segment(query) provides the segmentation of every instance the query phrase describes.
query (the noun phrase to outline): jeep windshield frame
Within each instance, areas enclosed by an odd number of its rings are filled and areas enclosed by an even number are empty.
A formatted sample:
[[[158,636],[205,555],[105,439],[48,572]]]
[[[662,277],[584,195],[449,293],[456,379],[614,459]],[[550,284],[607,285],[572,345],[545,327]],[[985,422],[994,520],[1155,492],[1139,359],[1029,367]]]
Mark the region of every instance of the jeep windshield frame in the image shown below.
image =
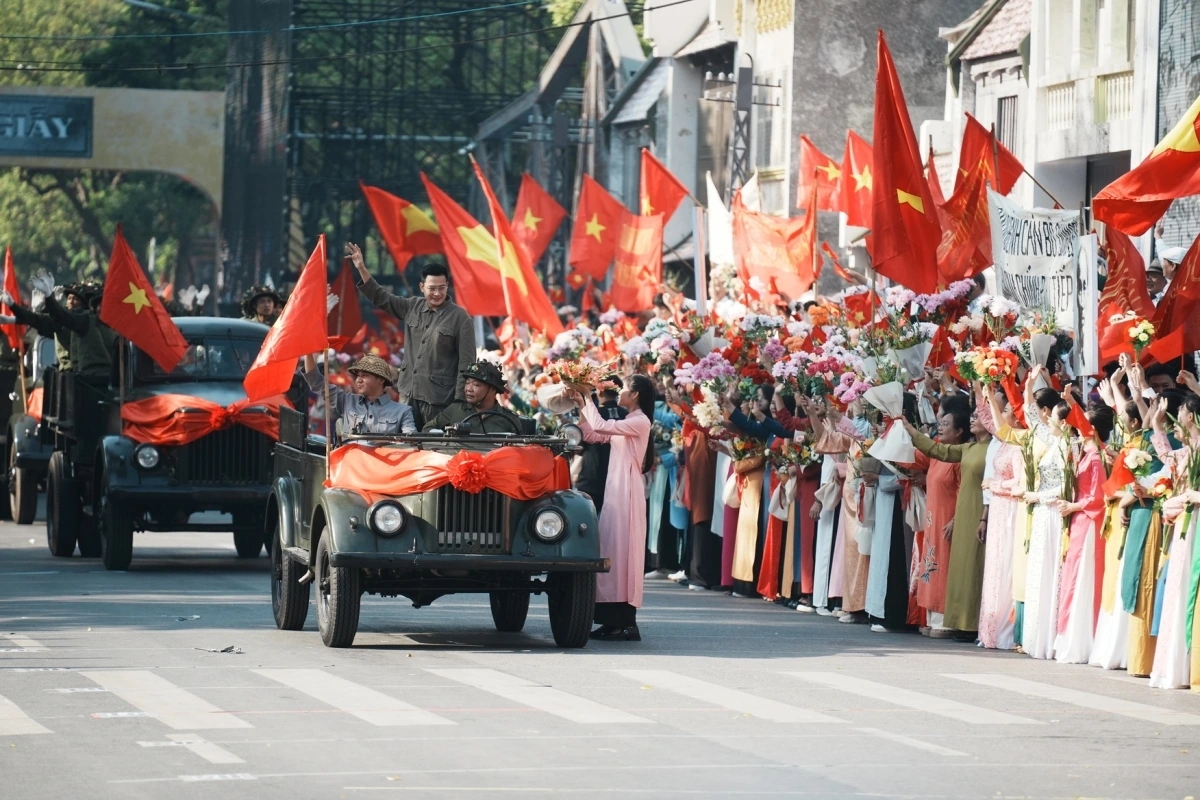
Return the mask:
[[[145,352],[134,346],[130,374],[135,385],[188,382],[242,382],[246,374],[262,346],[263,338],[235,334],[231,332],[186,335],[188,349],[179,365],[169,373],[164,372]]]

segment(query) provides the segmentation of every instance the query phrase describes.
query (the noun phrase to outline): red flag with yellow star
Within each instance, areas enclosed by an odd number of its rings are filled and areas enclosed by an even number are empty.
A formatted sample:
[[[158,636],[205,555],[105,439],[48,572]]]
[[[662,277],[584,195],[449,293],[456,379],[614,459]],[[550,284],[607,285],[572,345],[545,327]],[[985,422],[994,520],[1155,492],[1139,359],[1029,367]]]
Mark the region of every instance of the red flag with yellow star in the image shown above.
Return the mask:
[[[614,277],[611,289],[611,303],[617,309],[631,314],[652,308],[655,296],[660,290],[662,279],[663,215],[641,216],[626,212],[615,257]]]
[[[875,181],[872,214],[872,253],[876,272],[919,293],[931,293],[938,289],[937,249],[941,238],[941,232],[929,186],[923,171],[917,143],[899,79],[884,34],[881,29],[878,33],[878,48],[874,122],[874,145],[873,172]]]
[[[187,349],[186,340],[156,295],[148,278],[125,240],[120,226],[118,226],[103,293],[99,316],[100,321],[126,338],[152,358],[168,374],[176,367]]]
[[[1200,194],[1200,97],[1198,97],[1183,117],[1142,163],[1100,191],[1093,200],[1094,217],[1131,235],[1139,235],[1147,231],[1168,209],[1174,199]]]
[[[684,198],[689,195],[688,189],[657,159],[653,156],[647,148],[643,147],[641,152],[639,199],[640,204],[639,213],[643,216],[662,215],[664,223],[670,219]]]
[[[573,227],[568,262],[578,272],[599,281],[603,280],[613,259],[621,229],[622,220],[627,209],[591,177],[584,174]]]
[[[805,216],[787,219],[746,210],[739,192],[732,202],[734,254],[739,277],[748,285],[756,277],[764,286],[773,287],[791,300],[797,299],[811,287],[817,277],[814,271],[814,249],[816,245],[815,211],[809,211]],[[809,185],[810,203],[817,190],[816,185]]]
[[[974,171],[982,170],[995,191],[1007,195],[1023,173],[1024,169],[1019,159],[994,137],[993,133],[968,113],[960,150],[959,164],[956,180],[956,187],[965,182]],[[995,177],[997,160],[999,168],[999,179]]]
[[[847,214],[847,225],[869,229],[871,223],[872,196],[873,178],[872,174],[873,154],[872,146],[854,131],[848,131],[841,169],[842,177],[840,184],[840,210]]]
[[[477,163],[472,160],[476,175],[486,195],[493,224],[494,256],[497,260],[507,314],[515,320],[528,323],[532,329],[540,330],[552,339],[563,330],[559,317],[539,279],[524,252],[517,248],[511,226],[489,182]]]
[[[297,283],[277,321],[271,328],[243,381],[243,386],[249,403],[285,393],[291,385],[299,357],[322,351],[328,346],[326,325],[328,288],[326,241],[322,233],[313,252],[302,269]]]
[[[455,299],[470,315],[504,316],[508,313],[505,302],[496,244],[492,233],[434,184],[422,173],[421,177],[430,199],[431,205],[439,224],[448,264],[452,276]]]
[[[548,194],[529,174],[523,173],[512,221],[512,230],[517,246],[524,250],[531,264],[537,263],[552,240],[566,214],[565,209]]]
[[[6,247],[4,265],[3,288],[17,303],[21,302],[20,289],[11,252],[11,247]],[[0,332],[7,340],[12,350],[18,350],[21,346],[23,335],[23,326],[14,323],[0,326]],[[0,304],[0,312],[8,317],[12,315],[11,309],[6,305]]]
[[[843,174],[841,166],[818,148],[806,135],[801,135],[799,141],[799,164],[796,201],[796,208],[806,208],[812,188],[817,187],[817,209],[824,211],[841,211],[840,188]]]
[[[443,253],[443,247],[437,224],[421,209],[408,201],[378,188],[366,185],[360,181],[360,186],[386,246],[395,263],[398,274],[403,271],[412,256]]]

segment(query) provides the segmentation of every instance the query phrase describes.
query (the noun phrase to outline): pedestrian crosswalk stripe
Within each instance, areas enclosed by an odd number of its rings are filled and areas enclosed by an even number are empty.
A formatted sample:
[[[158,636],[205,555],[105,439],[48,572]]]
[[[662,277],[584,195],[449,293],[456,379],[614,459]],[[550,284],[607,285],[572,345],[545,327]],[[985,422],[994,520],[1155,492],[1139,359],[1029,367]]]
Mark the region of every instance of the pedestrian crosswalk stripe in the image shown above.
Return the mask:
[[[435,725],[452,725],[457,723],[379,692],[317,669],[262,669],[253,671],[257,674],[287,686],[376,726],[385,727]]]
[[[990,687],[998,688],[1023,694],[1166,725],[1200,725],[1200,716],[1106,696],[1027,680],[1001,674],[974,673],[970,674],[946,674],[946,677]]]
[[[787,672],[786,674],[810,682],[869,698],[978,725],[1017,724],[1044,724],[1035,720],[963,703],[956,701],[837,673],[817,672]]]
[[[617,674],[649,685],[654,688],[661,688],[694,699],[770,721],[785,723],[844,723],[845,721],[814,711],[763,698],[738,690],[725,688],[718,685],[684,676],[665,670],[614,670]]]
[[[22,634],[16,633],[0,633],[0,639],[4,639],[14,647],[11,649],[0,650],[0,652],[37,652],[46,649],[41,643]]]
[[[28,715],[12,702],[3,696],[0,696],[0,736],[19,735],[46,734],[53,732],[31,719]]]
[[[652,721],[559,690],[491,669],[426,669],[427,672],[488,692],[518,703],[582,724],[627,723],[651,723]]]
[[[80,674],[137,708],[176,730],[251,728],[251,724],[226,712],[150,671],[85,671]]]

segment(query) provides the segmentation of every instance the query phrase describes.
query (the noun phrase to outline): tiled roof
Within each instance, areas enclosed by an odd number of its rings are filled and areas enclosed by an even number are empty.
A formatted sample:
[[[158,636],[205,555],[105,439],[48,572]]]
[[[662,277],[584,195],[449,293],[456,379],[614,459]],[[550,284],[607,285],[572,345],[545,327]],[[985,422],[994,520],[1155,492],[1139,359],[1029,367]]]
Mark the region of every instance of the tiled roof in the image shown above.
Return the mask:
[[[1019,44],[1031,32],[1031,14],[1032,0],[1008,0],[960,56],[965,60],[970,60],[1016,52]]]
[[[681,57],[696,54],[736,42],[735,38],[728,37],[723,30],[719,22],[710,19],[704,28],[698,33],[696,37],[678,51],[674,56]]]

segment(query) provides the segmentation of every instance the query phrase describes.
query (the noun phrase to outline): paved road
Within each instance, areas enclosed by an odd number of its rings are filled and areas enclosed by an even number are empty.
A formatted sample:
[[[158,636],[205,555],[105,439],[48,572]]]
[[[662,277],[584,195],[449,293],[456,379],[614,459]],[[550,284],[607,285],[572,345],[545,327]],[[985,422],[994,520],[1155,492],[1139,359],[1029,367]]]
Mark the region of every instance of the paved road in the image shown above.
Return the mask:
[[[214,534],[140,534],[130,573],[106,573],[96,560],[51,558],[44,544],[44,528],[0,524],[0,798],[255,798],[534,796],[585,798],[625,795],[654,797],[1173,798],[1200,795],[1200,694],[1151,691],[1142,681],[1088,667],[1058,665],[910,635],[882,634],[774,606],[652,582],[647,590],[642,643],[595,643],[581,651],[562,651],[553,645],[543,599],[536,598],[524,634],[495,633],[485,598],[458,595],[417,611],[401,600],[367,599],[355,648],[336,652],[321,646],[312,611],[305,632],[280,633],[271,620],[267,560],[238,560],[230,536]]]

